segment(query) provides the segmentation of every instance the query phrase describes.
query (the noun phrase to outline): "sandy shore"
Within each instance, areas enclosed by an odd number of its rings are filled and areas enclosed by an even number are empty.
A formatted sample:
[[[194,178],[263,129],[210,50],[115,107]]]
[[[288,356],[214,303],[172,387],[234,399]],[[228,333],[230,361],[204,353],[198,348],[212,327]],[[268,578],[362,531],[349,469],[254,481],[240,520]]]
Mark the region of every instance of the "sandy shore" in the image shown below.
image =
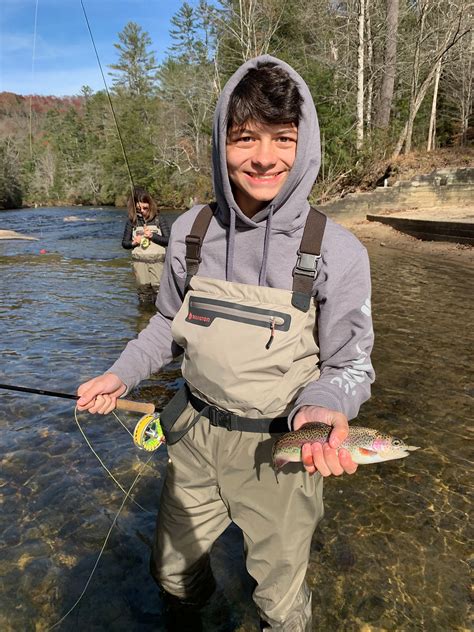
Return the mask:
[[[436,255],[466,263],[474,263],[474,248],[470,246],[448,242],[430,241],[424,241],[400,232],[389,226],[360,217],[340,218],[335,217],[336,221],[349,229],[366,245],[377,244],[381,247],[389,247],[415,253]],[[438,208],[416,209],[409,211],[385,213],[399,217],[407,217],[419,219],[433,219],[443,221],[455,220],[474,221],[474,209],[465,207],[463,208]]]
[[[37,238],[21,234],[15,231],[9,230],[0,230],[0,240],[34,240],[38,240]]]

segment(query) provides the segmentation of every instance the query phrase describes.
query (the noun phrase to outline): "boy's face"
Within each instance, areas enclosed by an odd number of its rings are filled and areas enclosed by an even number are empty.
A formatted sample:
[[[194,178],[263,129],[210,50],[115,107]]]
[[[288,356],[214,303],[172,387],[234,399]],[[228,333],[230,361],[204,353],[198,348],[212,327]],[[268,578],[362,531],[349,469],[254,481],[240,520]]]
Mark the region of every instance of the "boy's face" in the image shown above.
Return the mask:
[[[230,129],[227,137],[226,152],[227,167],[234,194],[235,199],[240,208],[247,216],[251,217],[261,209],[278,194],[287,178],[295,160],[298,134],[298,128],[293,124],[286,123],[276,124],[266,124],[249,121],[241,127],[234,127]]]

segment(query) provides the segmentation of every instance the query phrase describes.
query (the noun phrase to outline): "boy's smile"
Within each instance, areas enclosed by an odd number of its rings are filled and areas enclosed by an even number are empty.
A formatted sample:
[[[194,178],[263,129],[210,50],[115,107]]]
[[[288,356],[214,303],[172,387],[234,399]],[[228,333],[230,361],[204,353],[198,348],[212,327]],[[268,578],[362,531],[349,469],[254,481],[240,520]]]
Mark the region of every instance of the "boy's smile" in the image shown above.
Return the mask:
[[[278,194],[287,178],[296,156],[298,129],[294,124],[279,123],[275,124],[256,123],[249,121],[241,127],[234,127],[229,130],[227,138],[226,151],[227,167],[236,202],[245,214],[251,217],[262,208]]]

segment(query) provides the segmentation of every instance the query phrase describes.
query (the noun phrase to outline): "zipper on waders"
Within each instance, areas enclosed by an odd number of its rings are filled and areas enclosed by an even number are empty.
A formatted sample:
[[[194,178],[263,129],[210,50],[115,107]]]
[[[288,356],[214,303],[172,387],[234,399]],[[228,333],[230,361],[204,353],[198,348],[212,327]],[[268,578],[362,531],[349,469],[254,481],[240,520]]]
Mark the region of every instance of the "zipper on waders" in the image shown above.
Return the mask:
[[[197,297],[191,297],[189,303],[189,311],[186,321],[205,326],[209,326],[214,318],[222,318],[226,320],[233,320],[239,322],[271,329],[271,338],[273,339],[276,330],[288,331],[291,321],[291,316],[283,312],[268,310],[256,307],[245,306],[227,301]],[[270,340],[267,344],[271,344]]]
[[[271,316],[270,323],[270,337],[268,341],[265,346],[266,349],[269,350],[273,342],[275,333],[275,318]]]

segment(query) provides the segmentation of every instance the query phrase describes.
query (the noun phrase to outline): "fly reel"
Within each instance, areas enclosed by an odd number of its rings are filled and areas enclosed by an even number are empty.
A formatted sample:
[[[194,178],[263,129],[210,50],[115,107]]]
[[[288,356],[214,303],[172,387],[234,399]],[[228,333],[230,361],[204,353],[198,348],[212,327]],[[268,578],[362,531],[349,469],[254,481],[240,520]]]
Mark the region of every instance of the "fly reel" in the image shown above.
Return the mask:
[[[149,238],[145,237],[141,239],[140,245],[143,249],[147,249],[149,247],[150,243],[150,242]]]
[[[142,416],[134,428],[133,438],[135,445],[140,449],[151,452],[157,450],[165,441],[164,434],[160,422],[160,418],[158,413],[153,413]]]

